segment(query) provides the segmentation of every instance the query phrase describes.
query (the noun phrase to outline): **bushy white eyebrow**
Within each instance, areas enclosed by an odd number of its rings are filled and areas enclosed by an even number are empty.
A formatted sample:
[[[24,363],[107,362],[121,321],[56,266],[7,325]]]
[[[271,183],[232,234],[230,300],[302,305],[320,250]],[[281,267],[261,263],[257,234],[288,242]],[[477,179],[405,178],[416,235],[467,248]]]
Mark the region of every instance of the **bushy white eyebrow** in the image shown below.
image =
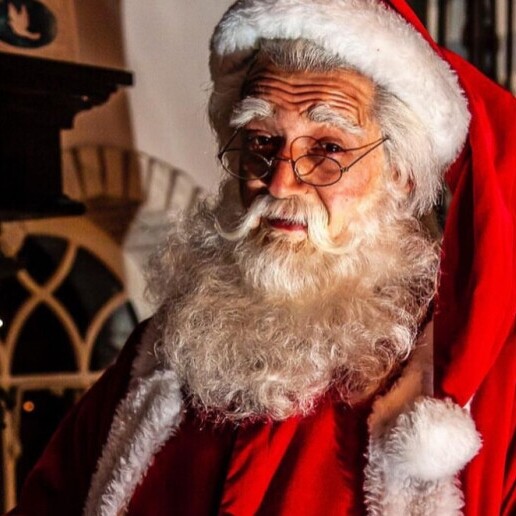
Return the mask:
[[[230,127],[238,128],[244,126],[254,120],[261,120],[273,117],[275,111],[273,104],[263,99],[254,97],[247,97],[236,103],[230,118]],[[313,122],[328,124],[360,137],[365,132],[357,123],[324,103],[319,103],[309,109],[306,113],[307,118]]]
[[[274,108],[271,103],[263,99],[252,97],[246,97],[239,102],[234,106],[232,114],[230,118],[230,126],[236,128],[242,127],[254,120],[261,120],[272,117],[274,113]]]
[[[364,129],[355,122],[341,113],[332,108],[326,104],[320,103],[310,108],[307,112],[308,119],[314,122],[328,124],[355,135],[360,136],[364,134]]]

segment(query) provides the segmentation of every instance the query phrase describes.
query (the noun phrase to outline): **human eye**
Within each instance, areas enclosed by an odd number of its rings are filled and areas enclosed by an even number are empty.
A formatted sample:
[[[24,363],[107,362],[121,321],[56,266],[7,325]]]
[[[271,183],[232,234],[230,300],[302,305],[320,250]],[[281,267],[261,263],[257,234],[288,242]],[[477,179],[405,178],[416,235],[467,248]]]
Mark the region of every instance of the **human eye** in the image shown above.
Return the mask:
[[[244,135],[243,140],[244,146],[247,150],[254,151],[270,147],[272,144],[272,136],[267,134],[255,133],[248,133]]]
[[[325,155],[329,155],[342,154],[347,152],[347,149],[342,146],[343,145],[331,140],[326,141],[324,140],[318,140],[316,146],[311,152],[318,155],[322,154]]]
[[[339,145],[335,143],[331,142],[326,142],[328,143],[323,143],[323,148],[326,153],[331,154],[335,154],[345,152],[345,149],[344,149]]]
[[[269,156],[276,154],[280,145],[278,137],[263,133],[249,133],[244,136],[244,141],[243,141],[245,150],[262,155]]]

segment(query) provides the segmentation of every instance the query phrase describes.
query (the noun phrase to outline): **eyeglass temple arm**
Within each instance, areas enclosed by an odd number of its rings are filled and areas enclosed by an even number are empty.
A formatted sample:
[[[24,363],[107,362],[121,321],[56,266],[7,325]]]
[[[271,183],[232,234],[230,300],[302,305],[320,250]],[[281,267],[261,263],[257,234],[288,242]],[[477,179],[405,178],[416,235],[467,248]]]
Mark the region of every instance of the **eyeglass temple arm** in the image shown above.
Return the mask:
[[[218,151],[217,158],[221,160],[222,155],[228,150],[233,141],[236,137],[241,129],[241,127],[237,127],[227,142],[219,152]]]
[[[370,153],[385,142],[385,141],[389,140],[389,136],[385,136],[375,143],[374,143],[372,147],[365,152],[365,153],[358,157],[353,161],[345,167],[341,167],[341,173],[344,173],[348,171],[351,167]]]

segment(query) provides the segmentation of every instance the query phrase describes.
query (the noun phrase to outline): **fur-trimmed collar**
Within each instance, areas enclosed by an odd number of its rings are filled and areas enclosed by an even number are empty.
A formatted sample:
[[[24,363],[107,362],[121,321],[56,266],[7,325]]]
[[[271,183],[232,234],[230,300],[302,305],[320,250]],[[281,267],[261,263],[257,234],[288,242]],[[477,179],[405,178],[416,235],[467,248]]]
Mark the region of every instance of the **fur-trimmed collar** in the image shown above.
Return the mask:
[[[449,516],[459,514],[463,504],[461,491],[456,475],[479,450],[481,441],[468,412],[448,400],[441,401],[431,397],[431,350],[432,328],[430,324],[423,333],[413,357],[398,381],[386,395],[376,400],[368,421],[369,431],[368,462],[365,472],[365,490],[368,513],[377,516],[422,515]],[[159,363],[154,352],[156,332],[151,322],[146,329],[134,364],[128,393],[118,406],[109,435],[93,477],[84,512],[86,516],[115,516],[124,513],[138,484],[144,477],[154,456],[173,435],[181,423],[183,408],[181,387],[174,372],[166,369]]]

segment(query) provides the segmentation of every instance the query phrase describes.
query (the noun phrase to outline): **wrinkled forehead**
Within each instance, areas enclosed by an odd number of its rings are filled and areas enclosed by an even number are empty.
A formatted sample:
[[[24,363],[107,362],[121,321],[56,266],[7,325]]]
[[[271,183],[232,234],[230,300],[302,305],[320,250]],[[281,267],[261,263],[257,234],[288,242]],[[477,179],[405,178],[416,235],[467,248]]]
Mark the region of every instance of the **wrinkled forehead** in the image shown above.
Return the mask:
[[[372,115],[375,89],[374,84],[370,79],[359,73],[351,70],[339,69],[327,71],[311,71],[307,70],[295,71],[281,69],[265,58],[256,61],[248,74],[242,90],[242,98],[252,97],[264,100],[271,104],[273,108],[280,108],[296,112],[301,115],[308,113],[316,107],[321,105],[325,105],[350,118],[351,121],[360,126],[365,125]]]

